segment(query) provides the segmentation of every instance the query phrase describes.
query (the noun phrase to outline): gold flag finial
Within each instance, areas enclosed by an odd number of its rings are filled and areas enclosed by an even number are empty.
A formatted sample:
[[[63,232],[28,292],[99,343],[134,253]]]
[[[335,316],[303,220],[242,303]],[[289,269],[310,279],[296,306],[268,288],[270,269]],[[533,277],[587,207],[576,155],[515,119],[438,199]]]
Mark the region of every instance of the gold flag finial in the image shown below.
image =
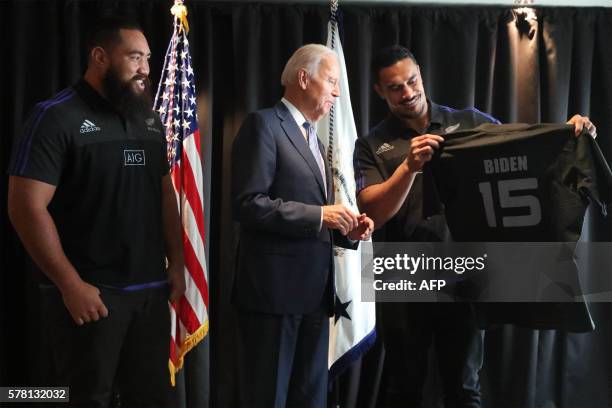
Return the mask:
[[[181,24],[181,28],[184,28],[186,33],[190,32],[189,31],[189,25],[187,19],[187,13],[188,15],[187,9],[184,4],[182,0],[175,0],[173,5],[171,9],[171,13],[175,18],[180,20]]]
[[[336,14],[338,7],[338,0],[330,0],[330,6],[332,14]]]

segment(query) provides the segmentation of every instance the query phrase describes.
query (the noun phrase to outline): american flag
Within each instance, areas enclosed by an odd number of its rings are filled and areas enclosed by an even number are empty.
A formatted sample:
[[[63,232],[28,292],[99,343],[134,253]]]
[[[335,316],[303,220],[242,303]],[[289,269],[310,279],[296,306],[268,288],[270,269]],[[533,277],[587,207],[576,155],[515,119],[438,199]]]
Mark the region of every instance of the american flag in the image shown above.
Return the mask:
[[[203,207],[203,182],[200,152],[200,136],[197,121],[194,75],[187,36],[186,10],[181,1],[176,1],[172,11],[174,17],[174,31],[166,54],[162,73],[155,100],[154,109],[158,113],[165,128],[168,158],[171,167],[170,172],[176,195],[182,224],[185,267],[186,292],[176,304],[170,304],[171,322],[171,338],[169,364],[171,383],[175,386],[175,375],[182,367],[185,354],[207,335],[209,326],[208,315],[208,294]]]

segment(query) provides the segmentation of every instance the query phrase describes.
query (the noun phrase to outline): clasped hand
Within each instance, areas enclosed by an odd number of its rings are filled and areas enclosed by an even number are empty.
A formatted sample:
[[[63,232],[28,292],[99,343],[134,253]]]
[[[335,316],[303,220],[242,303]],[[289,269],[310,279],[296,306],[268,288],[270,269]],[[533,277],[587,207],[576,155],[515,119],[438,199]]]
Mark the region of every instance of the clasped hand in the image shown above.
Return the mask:
[[[323,226],[330,229],[335,229],[339,230],[341,234],[346,236],[352,240],[365,240],[369,239],[374,229],[374,223],[365,213],[359,214],[355,214],[348,208],[340,203],[336,205],[323,206]]]

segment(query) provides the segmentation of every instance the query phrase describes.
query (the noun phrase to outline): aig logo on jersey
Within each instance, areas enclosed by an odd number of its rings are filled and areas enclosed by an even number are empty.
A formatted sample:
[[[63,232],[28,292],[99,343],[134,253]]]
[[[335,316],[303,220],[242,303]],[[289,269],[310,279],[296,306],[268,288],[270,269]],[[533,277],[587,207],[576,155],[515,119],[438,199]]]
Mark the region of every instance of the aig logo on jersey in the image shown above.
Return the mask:
[[[124,166],[145,166],[145,150],[124,150]]]

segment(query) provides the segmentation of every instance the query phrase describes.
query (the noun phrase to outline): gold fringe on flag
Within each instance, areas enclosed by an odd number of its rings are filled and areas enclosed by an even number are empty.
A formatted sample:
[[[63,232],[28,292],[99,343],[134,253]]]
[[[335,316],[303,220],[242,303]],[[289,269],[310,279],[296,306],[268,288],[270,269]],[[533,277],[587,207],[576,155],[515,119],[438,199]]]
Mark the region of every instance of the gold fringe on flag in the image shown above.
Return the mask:
[[[200,328],[190,335],[186,337],[178,352],[178,365],[175,367],[170,358],[169,361],[169,368],[171,380],[171,384],[174,388],[175,384],[175,376],[178,371],[183,368],[184,360],[184,356],[192,349],[207,335],[209,327],[208,319]]]

